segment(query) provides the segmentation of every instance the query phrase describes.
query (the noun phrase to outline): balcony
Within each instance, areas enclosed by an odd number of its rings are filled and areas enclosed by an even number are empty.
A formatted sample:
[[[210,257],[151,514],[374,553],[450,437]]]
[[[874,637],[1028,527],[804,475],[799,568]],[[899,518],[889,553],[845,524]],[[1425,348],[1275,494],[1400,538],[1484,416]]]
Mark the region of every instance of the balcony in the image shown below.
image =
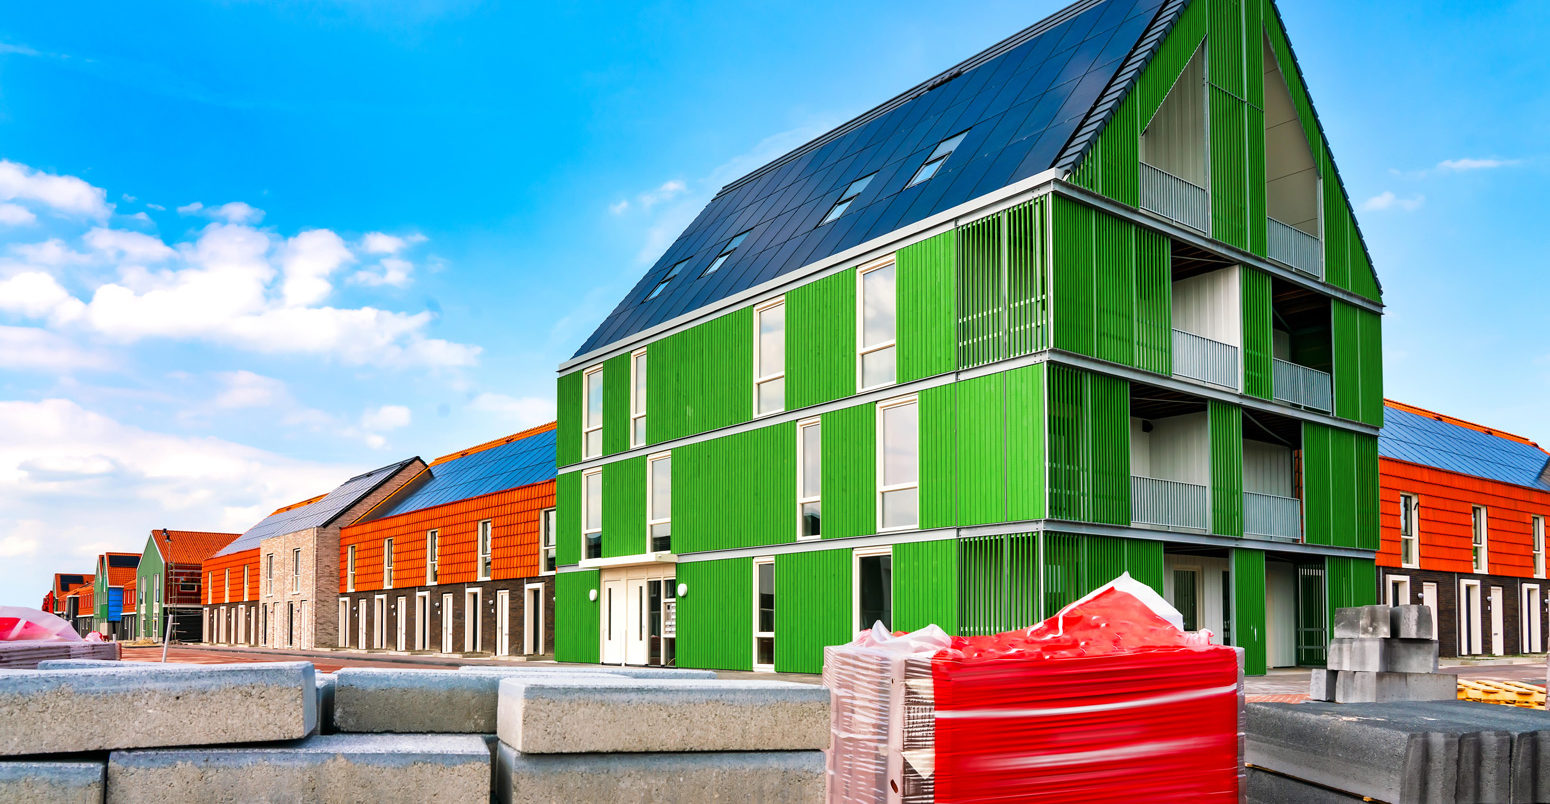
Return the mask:
[[[1277,540],[1300,542],[1302,537],[1301,501],[1295,498],[1250,492],[1244,492],[1244,530],[1246,535],[1262,537]]]
[[[1208,530],[1210,523],[1209,494],[1206,486],[1147,477],[1132,476],[1132,523],[1165,527]]]
[[[1208,194],[1206,189],[1142,161],[1140,165],[1139,199],[1141,208],[1203,233],[1209,233],[1210,206]]]
[[[1286,265],[1300,273],[1320,280],[1324,279],[1323,252],[1322,242],[1316,237],[1272,218],[1267,218],[1267,254],[1270,259]]]
[[[1327,413],[1332,411],[1332,383],[1330,374],[1280,359],[1272,359],[1272,391],[1275,400],[1303,408]]]
[[[1237,347],[1181,330],[1174,329],[1172,340],[1172,370],[1174,375],[1188,378],[1235,390],[1239,387],[1239,357]]]

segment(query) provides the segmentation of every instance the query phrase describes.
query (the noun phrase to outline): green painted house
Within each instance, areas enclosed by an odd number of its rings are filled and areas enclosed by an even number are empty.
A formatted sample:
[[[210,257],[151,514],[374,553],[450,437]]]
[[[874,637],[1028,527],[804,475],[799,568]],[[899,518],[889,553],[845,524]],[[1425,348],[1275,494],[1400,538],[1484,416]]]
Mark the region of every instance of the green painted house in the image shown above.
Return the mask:
[[[202,642],[202,562],[238,537],[236,533],[173,531],[161,527],[150,532],[137,568],[136,623],[135,637],[160,640],[171,626],[175,641]]]
[[[138,554],[110,552],[98,556],[93,584],[94,628],[104,635],[123,639],[132,638],[123,620],[125,593],[125,586],[136,577],[136,571],[140,558]]]
[[[966,636],[1028,626],[1124,571],[1157,588],[1197,627],[1246,650],[1248,669],[1320,662],[1334,608],[1374,601],[1378,522],[1377,432],[1382,423],[1380,287],[1279,15],[1270,0],[1086,0],[1063,10],[723,188],[558,373],[556,659],[817,673],[824,649],[879,621],[894,631],[933,624]]]

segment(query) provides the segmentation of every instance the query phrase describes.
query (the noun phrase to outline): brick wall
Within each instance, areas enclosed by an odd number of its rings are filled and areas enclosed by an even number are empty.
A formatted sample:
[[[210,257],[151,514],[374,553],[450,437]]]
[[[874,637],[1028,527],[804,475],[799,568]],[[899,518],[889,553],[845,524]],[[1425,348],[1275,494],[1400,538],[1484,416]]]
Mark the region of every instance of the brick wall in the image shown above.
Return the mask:
[[[1546,601],[1550,594],[1550,580],[1506,576],[1443,572],[1416,569],[1380,568],[1379,602],[1387,603],[1391,577],[1404,577],[1410,580],[1410,604],[1422,604],[1423,583],[1435,583],[1437,587],[1437,614],[1439,653],[1446,657],[1459,657],[1462,627],[1460,616],[1460,581],[1475,580],[1480,582],[1482,644],[1484,655],[1492,654],[1491,640],[1493,607],[1491,596],[1493,587],[1502,588],[1502,653],[1509,655],[1530,652],[1523,638],[1523,587],[1527,585],[1538,586],[1540,594],[1538,609],[1531,614],[1539,619],[1541,653],[1550,643],[1550,615]]]
[[[421,593],[428,593],[429,642],[422,650],[440,653],[464,653],[478,651],[496,654],[499,638],[497,610],[500,591],[509,591],[509,654],[523,656],[528,584],[542,584],[543,613],[541,654],[552,654],[554,634],[554,576],[530,578],[398,588],[384,591],[361,591],[339,595],[348,605],[348,620],[342,623],[348,647],[376,649],[377,596],[385,597],[382,650],[396,650],[399,621],[398,599],[403,597],[404,649],[416,651],[418,625],[416,600]],[[480,610],[477,623],[479,633],[478,646],[465,642],[467,593],[470,589],[480,590]],[[442,621],[445,595],[451,595],[452,631],[450,644],[442,645]],[[365,644],[360,641],[361,604],[366,603]],[[334,604],[334,615],[339,616],[337,599]]]

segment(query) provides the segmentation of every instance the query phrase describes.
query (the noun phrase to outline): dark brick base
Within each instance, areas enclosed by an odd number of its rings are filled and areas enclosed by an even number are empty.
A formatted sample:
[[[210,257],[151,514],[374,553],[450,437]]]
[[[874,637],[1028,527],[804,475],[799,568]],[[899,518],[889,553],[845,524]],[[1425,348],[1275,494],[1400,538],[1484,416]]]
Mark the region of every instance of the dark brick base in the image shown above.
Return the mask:
[[[1448,657],[1459,657],[1462,630],[1460,616],[1460,581],[1475,580],[1480,582],[1482,643],[1484,655],[1494,653],[1491,637],[1493,608],[1491,598],[1493,586],[1502,588],[1502,637],[1500,649],[1503,654],[1528,653],[1531,646],[1524,644],[1522,631],[1523,619],[1522,586],[1537,585],[1540,591],[1539,609],[1532,614],[1539,619],[1541,653],[1550,645],[1550,618],[1547,614],[1547,600],[1550,596],[1550,579],[1540,579],[1428,571],[1423,570],[1379,567],[1380,585],[1378,598],[1381,603],[1389,603],[1390,577],[1407,577],[1410,582],[1410,604],[1422,604],[1423,584],[1434,583],[1437,588],[1437,620],[1440,655]]]
[[[346,593],[338,597],[348,601],[348,616],[339,623],[340,633],[347,647],[355,648],[397,650],[400,615],[398,601],[403,597],[404,649],[448,653],[482,652],[497,654],[499,636],[496,612],[500,591],[509,592],[509,655],[524,655],[527,610],[527,584],[542,584],[542,641],[534,655],[552,654],[554,638],[554,576],[536,578],[489,581]],[[469,589],[480,589],[477,644],[465,644],[467,593]],[[418,595],[429,592],[426,643],[418,647],[419,624],[416,618]],[[446,594],[451,596],[451,641],[443,646],[443,615]],[[385,597],[381,646],[376,644],[377,596]],[[361,644],[361,601],[366,605],[365,644]],[[337,617],[338,600],[334,604]]]

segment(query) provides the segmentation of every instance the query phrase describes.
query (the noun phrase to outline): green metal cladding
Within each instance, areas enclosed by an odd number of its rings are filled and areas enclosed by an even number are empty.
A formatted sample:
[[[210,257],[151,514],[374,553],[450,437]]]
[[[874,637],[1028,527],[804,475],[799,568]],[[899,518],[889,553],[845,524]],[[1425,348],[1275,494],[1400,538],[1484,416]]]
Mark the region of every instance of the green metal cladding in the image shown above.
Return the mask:
[[[1163,236],[1070,199],[1056,197],[1052,206],[1054,322],[1054,347],[1162,374],[1171,373],[1171,273],[1169,245]]]
[[[1244,649],[1245,674],[1262,675],[1267,671],[1266,640],[1266,579],[1265,552],[1240,548],[1232,550],[1231,584],[1232,588],[1232,632],[1229,636],[1231,644]]]
[[[823,514],[821,535],[826,539],[866,535],[876,533],[876,432],[875,405],[865,404],[823,414],[821,420],[821,437],[823,461],[821,487]]]
[[[957,448],[961,440],[956,421],[961,383],[951,383],[922,390],[919,394],[919,489],[919,523],[922,528],[951,527],[959,522],[959,489],[957,481],[960,463]]]
[[[647,553],[646,504],[646,458],[642,456],[606,464],[602,470],[602,554],[605,559]]]
[[[793,410],[854,395],[856,391],[856,275],[854,269],[795,287],[786,293],[786,370],[785,391],[787,408]]]
[[[897,375],[901,383],[952,371],[955,367],[955,336],[953,324],[956,306],[956,282],[957,230],[949,231],[899,250],[896,257],[897,333]]]
[[[581,547],[581,474],[577,472],[558,474],[556,481],[556,561],[558,565],[572,565],[579,562]]]
[[[977,220],[961,228],[957,240],[957,367],[968,368],[1039,351],[1049,347],[1049,306],[1050,296],[1047,243],[1046,199],[1041,198]]]
[[[1272,281],[1270,275],[1243,265],[1240,269],[1240,286],[1243,345],[1243,393],[1263,399],[1271,399],[1273,395],[1272,361],[1273,357],[1273,332]]]
[[[1219,535],[1241,537],[1244,531],[1243,442],[1242,409],[1233,404],[1212,400],[1208,404],[1208,419],[1210,435],[1210,455],[1209,460],[1210,480],[1211,526],[1212,532]]]
[[[672,453],[673,486],[679,491],[672,496],[673,548],[680,553],[776,544],[794,541],[796,534],[796,423],[784,423],[676,448]]]
[[[1304,511],[1305,542],[1313,544],[1376,550],[1379,546],[1377,437],[1304,421],[1303,428]]]
[[[578,463],[581,459],[582,376],[582,372],[578,370],[558,377],[557,382],[556,434],[557,466],[563,466]]]
[[[591,591],[599,589],[599,573],[595,571],[579,571],[558,574],[555,579],[555,596],[554,627],[555,635],[554,654],[556,661],[569,662],[595,663],[600,660],[600,603],[590,599]]]
[[[1375,562],[1371,559],[1327,556],[1325,579],[1327,599],[1326,613],[1328,633],[1333,633],[1334,612],[1339,608],[1373,605],[1377,603],[1377,576]]]
[[[957,520],[942,520],[941,525],[969,526],[1044,518],[1045,509],[1045,483],[1044,414],[1046,365],[1041,364],[961,381],[955,384],[956,426],[952,431],[956,444],[955,477],[950,487],[956,491]],[[927,429],[922,421],[923,442],[933,441],[938,428]],[[939,526],[937,517],[922,522],[925,527]]]
[[[126,613],[140,614],[143,605],[144,616],[136,620],[137,636],[159,638],[164,622],[165,617],[157,603],[162,602],[156,599],[156,579],[165,577],[165,567],[160,551],[155,544],[154,538],[148,539],[137,568],[136,595],[136,603],[132,608],[126,605]]]
[[[1335,415],[1380,428],[1383,422],[1381,320],[1380,315],[1335,299],[1331,309],[1331,339],[1334,357],[1334,399]]]
[[[1048,509],[1045,468],[1047,463],[1045,442],[1047,401],[1047,365],[1036,365],[1005,372],[1006,400],[1007,521],[1018,521],[1044,518]]]
[[[775,670],[782,672],[818,673],[823,669],[823,647],[847,643],[855,636],[852,626],[852,551],[847,548],[777,555],[775,559],[776,610]],[[741,609],[745,620],[752,616],[745,604]]]
[[[647,419],[647,441],[652,444],[697,434],[750,420],[752,413],[752,310],[749,306],[653,342],[648,348]]]
[[[971,537],[959,540],[959,569],[960,607],[958,620],[960,634],[968,636],[993,634],[1036,623],[1042,619],[1038,593],[1040,570],[1039,533]]]
[[[1161,594],[1164,574],[1163,543],[1158,541],[1113,537],[1045,532],[1043,536],[1044,602],[1043,617],[1052,616],[1062,608],[1128,571],[1135,579],[1152,587]]]
[[[687,587],[687,593],[677,599],[677,626],[682,637],[676,640],[677,663],[681,667],[752,670],[753,589],[751,559],[727,559],[678,564],[676,580]]]
[[[629,412],[631,372],[631,355],[627,353],[605,360],[603,375],[603,455],[611,455],[630,449],[629,438],[630,419]]]
[[[892,572],[893,630],[912,631],[935,623],[950,635],[958,634],[958,544],[956,539],[896,544],[892,549]]]
[[[1129,383],[1122,379],[1057,365],[1049,367],[1049,480],[1050,516],[1057,519],[1120,525],[1131,524],[1129,450]]]

